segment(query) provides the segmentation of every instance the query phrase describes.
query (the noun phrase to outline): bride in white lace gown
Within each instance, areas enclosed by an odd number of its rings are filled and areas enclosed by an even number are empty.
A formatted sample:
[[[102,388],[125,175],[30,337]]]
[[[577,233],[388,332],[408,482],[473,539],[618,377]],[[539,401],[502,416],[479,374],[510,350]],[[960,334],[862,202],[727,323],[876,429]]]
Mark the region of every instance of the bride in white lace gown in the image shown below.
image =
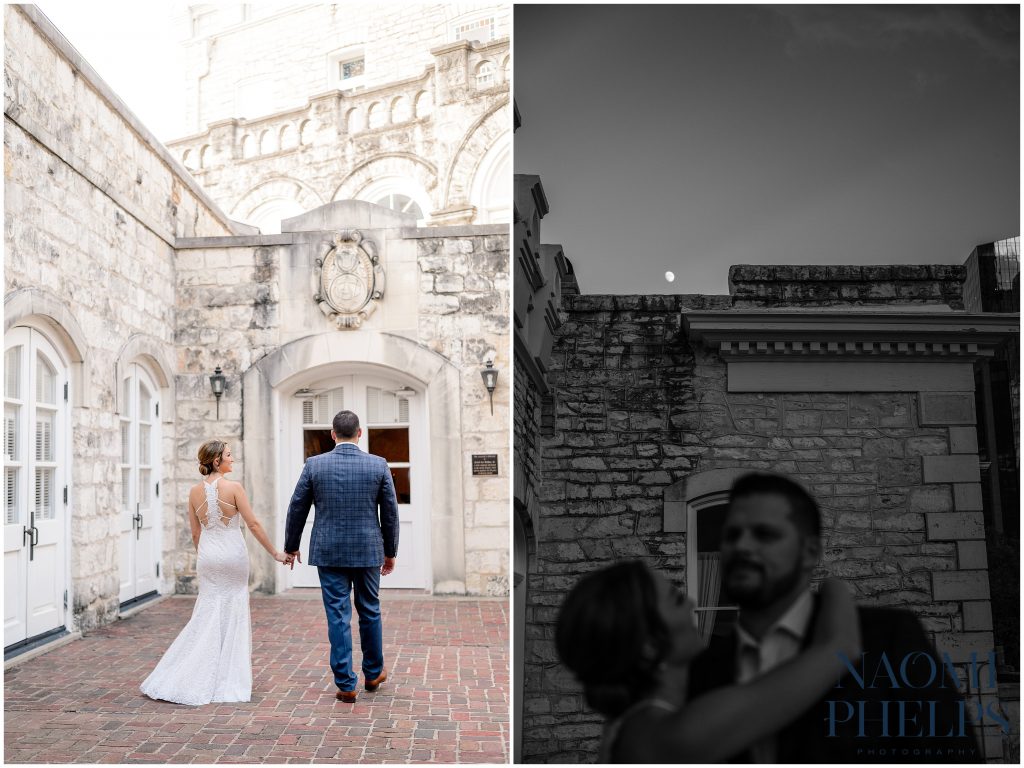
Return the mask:
[[[189,517],[193,541],[197,548],[198,595],[191,618],[139,689],[150,698],[190,705],[213,703],[250,701],[252,682],[251,663],[251,637],[248,580],[249,558],[241,531],[242,520],[260,543],[278,562],[288,564],[291,558],[274,547],[253,512],[241,484],[225,479],[233,464],[230,447],[220,440],[210,440],[202,445],[198,455],[201,474],[210,477],[191,488],[189,496]]]

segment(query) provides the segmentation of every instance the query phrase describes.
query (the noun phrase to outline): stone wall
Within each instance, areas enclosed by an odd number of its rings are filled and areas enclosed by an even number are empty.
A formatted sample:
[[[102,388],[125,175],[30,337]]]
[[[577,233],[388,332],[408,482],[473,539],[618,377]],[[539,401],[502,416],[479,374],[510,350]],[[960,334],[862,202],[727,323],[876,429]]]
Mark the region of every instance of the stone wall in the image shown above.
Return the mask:
[[[186,78],[186,120],[197,133],[214,122],[239,117],[254,118],[259,115],[239,113],[237,99],[240,82],[250,79],[265,83],[266,115],[301,106],[305,98],[333,88],[328,71],[327,54],[344,49],[363,49],[366,64],[362,87],[373,88],[419,75],[434,63],[429,49],[451,42],[449,27],[454,20],[474,15],[495,17],[495,38],[509,37],[511,25],[511,8],[505,5],[456,3],[395,6],[353,2],[337,4],[310,5],[297,3],[278,5],[271,10],[254,8],[255,18],[242,20],[234,8],[222,6],[203,9],[213,14],[197,36],[192,34],[190,13],[178,18],[179,39],[190,41],[185,44]]]
[[[956,265],[735,265],[729,269],[730,292],[735,307],[760,307],[844,305],[899,305],[904,308],[909,305],[943,304],[953,309],[964,310],[962,287],[965,275],[965,267]]]
[[[508,340],[509,294],[509,243],[507,235],[434,237],[430,229],[420,229],[417,244],[417,259],[420,275],[420,310],[416,340],[451,361],[461,371],[462,407],[463,498],[465,511],[467,591],[472,594],[505,595],[509,593],[509,554],[508,547],[510,458],[508,444],[509,406],[512,370]],[[472,476],[471,454],[497,453],[499,470],[498,476]],[[491,359],[500,372],[491,413],[480,372]]]
[[[238,462],[234,475],[245,482],[249,471],[243,445],[243,374],[270,353],[293,340],[324,334],[354,338],[374,332],[401,335],[442,356],[460,372],[462,471],[460,477],[465,523],[466,591],[472,594],[508,595],[508,508],[509,456],[507,439],[510,363],[508,344],[508,237],[491,228],[393,228],[359,230],[379,246],[388,286],[380,307],[359,330],[337,330],[315,305],[310,286],[312,263],[330,232],[295,232],[282,235],[236,238],[231,241],[181,241],[177,265],[177,326],[180,439],[177,444],[177,469],[183,475],[194,476],[196,450],[214,426],[218,434],[230,440]],[[178,533],[178,592],[193,590],[194,557],[187,529]],[[492,416],[479,372],[490,359],[500,371]],[[472,476],[471,454],[498,454],[499,476]],[[273,588],[267,576],[272,566],[260,547],[250,541],[250,550],[260,562],[251,572],[254,586]],[[214,422],[215,402],[207,379],[218,364],[228,380],[220,405],[220,421]],[[275,499],[256,510],[268,531],[274,531]],[[358,216],[365,203],[337,203],[336,207]]]
[[[556,335],[549,376],[555,395],[555,431],[542,440],[541,522],[537,535],[536,566],[529,578],[524,715],[524,760],[574,762],[594,759],[599,741],[601,718],[586,709],[580,689],[558,660],[554,645],[554,625],[563,596],[582,574],[622,558],[641,558],[686,588],[687,533],[664,533],[665,496],[671,486],[701,471],[732,468],[786,472],[806,484],[819,499],[823,514],[824,557],[815,577],[836,574],[847,579],[865,604],[906,606],[918,615],[939,646],[961,662],[972,649],[986,655],[992,641],[972,399],[961,394],[912,393],[729,393],[726,365],[716,351],[690,345],[680,328],[686,311],[729,308],[730,297],[582,296],[564,298],[565,322]],[[984,690],[980,701],[990,702],[995,690]]]
[[[74,333],[60,322],[73,323],[81,335],[81,377],[72,377],[71,422],[73,440],[68,509],[71,519],[71,600],[75,626],[86,629],[114,618],[118,605],[119,487],[120,437],[116,367],[132,361],[120,358],[130,338],[154,359],[174,344],[174,237],[183,234],[224,235],[232,231],[224,216],[59,34],[32,5],[4,7],[5,59],[5,324],[49,322],[60,330],[50,338],[62,351],[61,333]],[[176,522],[173,509],[165,505],[162,573],[171,574]],[[175,440],[172,396],[164,409],[164,456],[171,457]],[[180,497],[170,460],[163,465],[165,498]],[[12,315],[13,306],[33,306],[31,315]],[[48,320],[39,314],[40,305],[54,308]]]
[[[408,195],[419,203],[424,218],[439,224],[486,223],[497,220],[487,207],[494,202],[492,191],[475,188],[494,176],[480,163],[488,156],[503,169],[500,156],[509,123],[509,9],[494,6],[496,38],[489,42],[448,41],[447,22],[465,11],[444,6],[405,7],[317,5],[300,8],[237,27],[190,45],[190,86],[199,89],[202,115],[194,134],[168,144],[211,194],[234,218],[261,226],[267,232],[279,219],[338,200],[361,199],[375,202],[388,191]],[[343,91],[326,81],[327,58],[349,39],[363,45],[367,69],[361,87]],[[264,92],[274,95],[254,113],[235,103],[241,80],[265,78]],[[476,72],[486,62],[495,68],[491,80],[477,80]],[[394,184],[385,192],[384,179]]]

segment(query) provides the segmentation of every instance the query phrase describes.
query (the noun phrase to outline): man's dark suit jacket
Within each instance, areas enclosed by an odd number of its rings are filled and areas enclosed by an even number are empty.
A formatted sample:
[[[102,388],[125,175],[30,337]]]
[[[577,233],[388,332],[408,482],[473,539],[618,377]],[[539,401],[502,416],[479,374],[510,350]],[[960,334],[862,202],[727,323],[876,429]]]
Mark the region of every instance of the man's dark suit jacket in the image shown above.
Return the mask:
[[[898,737],[899,720],[897,704],[889,704],[890,738],[880,737],[881,700],[936,701],[935,734],[958,733],[960,696],[916,617],[905,610],[860,607],[859,611],[864,657],[853,667],[864,681],[864,689],[849,672],[823,697],[777,735],[777,763],[885,763],[930,762],[951,764],[984,761],[971,728],[977,717],[976,708],[968,704],[965,715],[965,737]],[[708,649],[695,659],[691,667],[688,701],[713,688],[735,684],[737,637],[734,632],[727,636],[713,637]],[[900,677],[899,665],[907,654],[924,652],[931,655],[939,671],[930,687],[908,689]],[[928,703],[923,706],[907,708],[906,733],[917,733],[920,729],[909,719],[915,716],[927,735],[929,719]],[[849,711],[843,703],[835,705],[835,737],[829,737],[829,700],[850,703],[854,709],[853,719],[840,723]],[[901,688],[891,689],[888,674],[876,676],[883,650],[894,671]],[[908,677],[916,687],[927,679],[927,663],[921,660],[909,668]],[[864,702],[866,736],[858,737],[857,709],[860,701]],[[729,762],[751,762],[750,751],[744,750],[729,758]]]

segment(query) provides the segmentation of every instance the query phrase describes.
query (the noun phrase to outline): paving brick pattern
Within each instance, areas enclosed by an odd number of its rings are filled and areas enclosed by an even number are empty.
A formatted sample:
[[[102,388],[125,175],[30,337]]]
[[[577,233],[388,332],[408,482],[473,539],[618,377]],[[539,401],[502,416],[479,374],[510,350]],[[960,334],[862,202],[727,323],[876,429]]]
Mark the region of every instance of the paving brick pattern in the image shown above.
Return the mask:
[[[326,621],[318,591],[295,590],[282,596],[253,596],[253,694],[251,702],[190,707],[149,700],[137,688],[190,616],[195,598],[182,596],[166,599],[126,619],[88,633],[84,638],[12,668],[5,673],[4,762],[101,763],[381,763],[386,762],[507,763],[509,759],[509,693],[508,606],[506,599],[433,598],[385,593],[382,599],[385,650],[389,679],[375,694],[361,690],[356,705],[337,702],[328,660]],[[360,659],[357,635],[354,639],[356,668]]]

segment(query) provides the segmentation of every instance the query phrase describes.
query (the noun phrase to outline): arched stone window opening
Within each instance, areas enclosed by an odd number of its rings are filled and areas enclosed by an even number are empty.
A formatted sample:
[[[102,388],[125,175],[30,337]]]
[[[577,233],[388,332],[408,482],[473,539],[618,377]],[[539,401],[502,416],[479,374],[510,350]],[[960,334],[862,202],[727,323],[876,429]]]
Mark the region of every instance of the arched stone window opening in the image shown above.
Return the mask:
[[[201,149],[199,155],[199,168],[204,169],[209,167],[212,159],[212,153],[210,145],[204,145]]]
[[[421,226],[425,223],[425,215],[430,207],[430,198],[419,186],[416,182],[410,179],[396,176],[378,179],[367,186],[359,192],[357,198],[401,212],[416,216],[417,224]]]
[[[276,140],[276,136],[274,132],[270,130],[264,130],[260,136],[260,154],[268,154],[277,151]]]
[[[415,115],[417,119],[428,117],[433,113],[433,99],[431,94],[426,91],[422,91],[416,96],[415,103]]]
[[[251,135],[248,134],[243,137],[241,146],[243,159],[248,159],[257,156],[258,152],[257,144],[255,138]]]
[[[412,112],[409,100],[403,96],[399,96],[392,101],[391,110],[391,119],[392,123],[399,123],[408,121],[412,116]]]
[[[371,129],[380,128],[387,124],[388,116],[384,107],[380,102],[375,102],[368,108],[368,127]]]
[[[478,89],[486,89],[491,87],[496,84],[497,78],[496,74],[497,70],[494,61],[486,60],[478,64],[476,70],[476,84]]]
[[[352,134],[365,130],[366,125],[364,113],[359,108],[352,108],[347,112],[346,117],[347,133]]]
[[[298,146],[299,142],[298,133],[294,125],[289,123],[280,130],[280,135],[279,145],[282,150],[292,149]]]
[[[315,123],[311,120],[306,120],[301,123],[299,127],[300,143],[304,146],[312,143],[315,130]]]

